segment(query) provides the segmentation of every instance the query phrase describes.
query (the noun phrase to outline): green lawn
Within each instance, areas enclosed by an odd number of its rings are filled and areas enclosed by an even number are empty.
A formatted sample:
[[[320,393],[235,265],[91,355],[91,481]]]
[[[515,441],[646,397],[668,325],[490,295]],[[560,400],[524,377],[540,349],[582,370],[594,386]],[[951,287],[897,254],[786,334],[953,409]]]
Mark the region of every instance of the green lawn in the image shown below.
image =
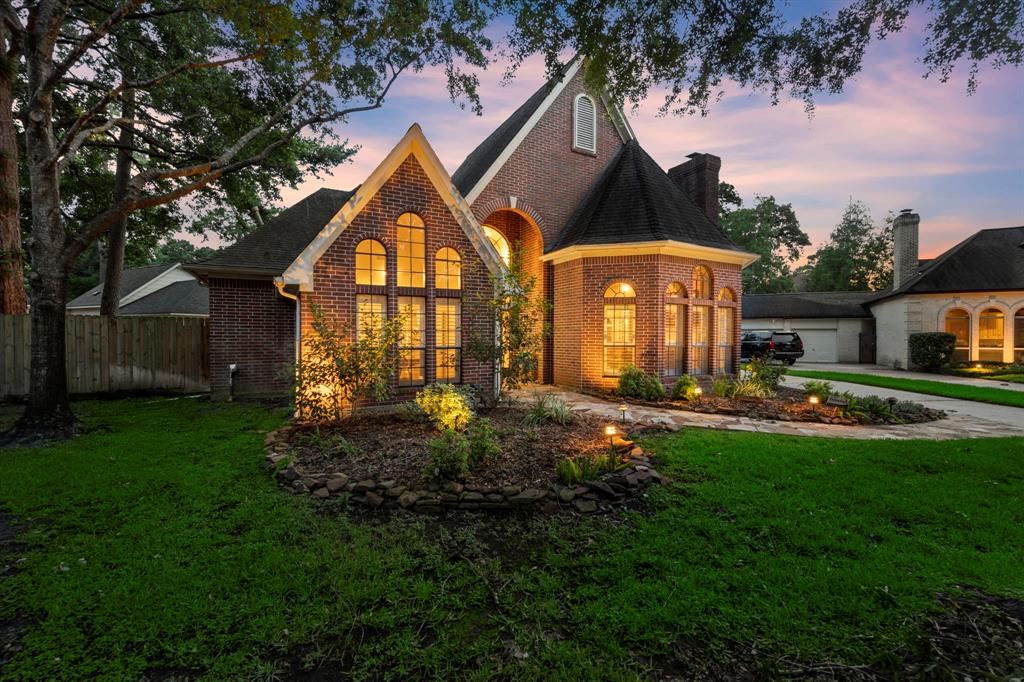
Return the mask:
[[[1024,407],[1024,392],[1004,389],[945,383],[937,381],[880,376],[855,373],[833,372],[791,369],[786,374],[805,378],[847,382],[952,398],[1018,407]]]
[[[937,607],[935,595],[969,588],[1021,599],[1024,590],[1024,439],[941,442],[858,442],[696,430],[646,441],[675,483],[652,491],[649,510],[616,519],[455,517],[447,521],[409,515],[350,517],[333,501],[324,505],[280,491],[262,467],[262,434],[284,418],[257,406],[160,399],[77,404],[91,432],[77,440],[40,450],[0,452],[0,507],[33,522],[20,540],[29,546],[19,572],[0,583],[0,622],[17,614],[32,618],[19,651],[0,673],[9,679],[138,679],[144,675],[203,675],[209,678],[273,679],[290,664],[363,678],[582,679],[643,677],[682,648],[723,656],[733,649],[755,647],[767,666],[783,656],[806,662],[878,663],[917,643],[920,628]]]

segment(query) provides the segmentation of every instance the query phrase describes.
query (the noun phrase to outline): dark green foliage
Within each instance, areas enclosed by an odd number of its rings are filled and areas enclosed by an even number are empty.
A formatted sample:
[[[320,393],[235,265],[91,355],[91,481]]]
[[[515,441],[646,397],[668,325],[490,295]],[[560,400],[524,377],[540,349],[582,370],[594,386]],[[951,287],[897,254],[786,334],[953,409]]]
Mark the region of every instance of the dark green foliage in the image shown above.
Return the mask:
[[[728,397],[732,391],[734,382],[731,376],[725,375],[721,375],[715,377],[712,383],[712,393],[718,397]]]
[[[775,361],[769,358],[752,358],[746,367],[750,373],[751,379],[760,385],[768,395],[774,395],[787,372],[787,368],[783,363]]]
[[[656,376],[647,374],[633,365],[628,365],[621,370],[618,382],[617,394],[623,397],[632,398],[648,401],[656,401],[661,400],[667,395],[664,386]]]
[[[468,464],[470,468],[474,468],[497,458],[501,453],[501,448],[497,441],[497,434],[486,417],[477,416],[470,422],[467,430],[468,450]]]
[[[561,398],[545,394],[541,394],[535,397],[523,419],[525,425],[534,426],[546,423],[555,423],[566,425],[570,423],[574,417],[569,405]]]
[[[804,383],[804,391],[808,396],[813,395],[818,397],[821,402],[825,402],[833,393],[833,389],[832,384],[827,381],[813,380]]]
[[[909,344],[910,360],[912,364],[926,371],[936,372],[952,358],[955,348],[956,336],[950,333],[942,332],[924,332],[909,334]]]
[[[432,460],[423,471],[424,475],[435,480],[454,480],[469,470],[470,450],[469,443],[465,435],[452,429],[445,429],[440,436],[428,440],[428,449]]]
[[[791,264],[798,259],[803,248],[810,245],[810,238],[801,228],[791,204],[779,204],[773,196],[756,196],[753,208],[741,208],[741,201],[731,185],[720,183],[720,202],[727,206],[735,202],[736,208],[721,213],[721,227],[732,240],[746,251],[757,254],[761,257],[753,264],[743,269],[743,290],[747,293],[772,293],[793,291]]]
[[[691,375],[683,375],[678,378],[672,388],[671,394],[671,398],[675,400],[694,400],[697,396],[696,392],[697,384],[696,380]]]
[[[561,459],[556,465],[556,475],[560,483],[567,486],[578,485],[586,481],[596,480],[606,473],[612,473],[622,469],[624,465],[620,457],[613,453],[601,455],[582,455],[577,457]]]
[[[862,201],[851,201],[845,210],[840,222],[831,233],[829,242],[808,258],[808,291],[857,291],[880,290],[890,286],[892,281],[892,256],[893,252],[892,215],[886,220],[885,225],[877,228],[868,208]]]

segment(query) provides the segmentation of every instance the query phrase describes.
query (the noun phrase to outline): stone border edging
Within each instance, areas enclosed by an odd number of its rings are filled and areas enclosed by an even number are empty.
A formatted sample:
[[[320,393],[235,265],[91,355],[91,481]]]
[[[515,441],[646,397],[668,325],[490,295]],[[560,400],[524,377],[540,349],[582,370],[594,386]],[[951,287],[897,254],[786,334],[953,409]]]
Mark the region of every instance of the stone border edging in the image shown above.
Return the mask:
[[[282,467],[281,462],[289,457],[287,438],[294,429],[287,425],[267,434],[265,442],[267,468],[273,471],[280,486],[296,494],[310,494],[313,498],[326,499],[347,494],[350,500],[374,508],[402,508],[418,512],[437,513],[446,510],[481,511],[541,511],[548,514],[571,512],[586,514],[609,510],[621,504],[650,485],[664,483],[664,477],[652,467],[650,460],[641,448],[626,441],[619,441],[629,447],[629,461],[625,469],[576,486],[550,485],[547,489],[515,485],[497,486],[482,486],[457,482],[431,483],[419,488],[411,488],[395,481],[370,478],[355,481],[342,471],[325,474],[306,474],[290,463]]]

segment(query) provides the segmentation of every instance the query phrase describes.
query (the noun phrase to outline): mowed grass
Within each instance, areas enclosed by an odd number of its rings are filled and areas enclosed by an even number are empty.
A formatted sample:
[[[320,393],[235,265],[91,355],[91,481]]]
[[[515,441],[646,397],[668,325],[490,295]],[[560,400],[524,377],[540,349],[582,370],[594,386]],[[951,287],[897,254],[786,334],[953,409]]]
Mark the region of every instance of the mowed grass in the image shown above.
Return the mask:
[[[945,397],[1017,407],[1024,407],[1024,392],[994,388],[945,383],[936,381],[870,375],[855,373],[833,372],[790,369],[787,374],[794,376],[831,381],[839,381]]]
[[[262,466],[262,435],[285,416],[258,406],[187,400],[135,400],[76,405],[92,433],[45,449],[0,452],[0,505],[31,524],[20,540],[29,546],[16,575],[0,582],[0,620],[19,614],[34,620],[0,677],[15,679],[120,679],[172,673],[218,679],[266,679],[302,668],[361,678],[627,679],[647,676],[681,641],[701,643],[713,657],[736,645],[756,648],[769,660],[876,662],[912,645],[940,594],[967,589],[1020,598],[1024,590],[1024,439],[943,442],[857,442],[697,430],[644,440],[674,482],[651,492],[648,511],[609,518],[453,516],[446,520],[403,514],[351,517],[332,501],[325,504],[278,490]]]

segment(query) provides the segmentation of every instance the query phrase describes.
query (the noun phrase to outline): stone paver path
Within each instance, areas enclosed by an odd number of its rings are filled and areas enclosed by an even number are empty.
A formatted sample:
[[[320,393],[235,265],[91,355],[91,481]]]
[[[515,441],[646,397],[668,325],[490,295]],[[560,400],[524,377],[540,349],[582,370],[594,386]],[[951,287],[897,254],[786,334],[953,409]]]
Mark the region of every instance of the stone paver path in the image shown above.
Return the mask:
[[[1024,436],[1024,410],[1016,408],[1022,418],[1013,423],[1005,423],[952,412],[947,418],[930,423],[886,426],[863,425],[855,426],[751,419],[732,415],[705,414],[637,405],[630,405],[625,418],[629,424],[661,425],[673,430],[689,427],[790,435],[856,439],[913,439],[942,440],[989,437]],[[617,403],[547,385],[534,385],[516,392],[517,397],[527,400],[540,393],[556,395],[569,403],[573,411],[597,416],[618,424],[621,417]],[[933,397],[908,393],[917,402]],[[880,393],[883,389],[859,386],[859,388],[874,388],[875,394]]]

